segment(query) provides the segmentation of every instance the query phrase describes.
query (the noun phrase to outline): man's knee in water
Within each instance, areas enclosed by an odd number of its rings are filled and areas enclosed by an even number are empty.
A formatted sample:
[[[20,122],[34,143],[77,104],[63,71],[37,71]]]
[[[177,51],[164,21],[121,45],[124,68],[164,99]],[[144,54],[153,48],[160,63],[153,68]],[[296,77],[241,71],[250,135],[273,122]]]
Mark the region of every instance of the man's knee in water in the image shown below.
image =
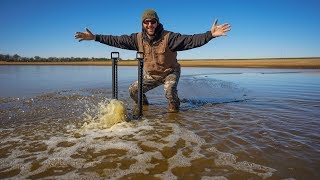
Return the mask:
[[[167,81],[164,85],[165,95],[168,100],[173,100],[173,101],[178,99],[177,88],[176,81]]]
[[[129,88],[130,97],[136,102],[134,103],[138,103],[138,83],[136,82],[137,83],[133,83]],[[145,94],[143,94],[142,101],[143,105],[149,105],[149,103]]]
[[[164,86],[165,93],[168,100],[168,112],[173,113],[175,113],[179,111],[180,107],[180,99],[178,98],[177,87],[177,82],[175,81],[167,81]]]
[[[137,99],[138,93],[138,88],[136,83],[133,83],[129,88],[130,97],[134,99],[134,100]]]

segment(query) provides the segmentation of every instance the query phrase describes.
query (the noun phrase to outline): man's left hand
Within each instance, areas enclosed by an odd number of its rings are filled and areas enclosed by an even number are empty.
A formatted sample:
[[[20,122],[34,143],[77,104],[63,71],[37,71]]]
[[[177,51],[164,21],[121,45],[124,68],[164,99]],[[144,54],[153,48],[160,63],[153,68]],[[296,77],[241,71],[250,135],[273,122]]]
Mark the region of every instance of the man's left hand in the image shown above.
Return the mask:
[[[211,32],[212,36],[214,37],[227,36],[226,32],[230,31],[231,30],[231,26],[227,23],[217,26],[218,19],[215,19],[215,20],[212,27]]]

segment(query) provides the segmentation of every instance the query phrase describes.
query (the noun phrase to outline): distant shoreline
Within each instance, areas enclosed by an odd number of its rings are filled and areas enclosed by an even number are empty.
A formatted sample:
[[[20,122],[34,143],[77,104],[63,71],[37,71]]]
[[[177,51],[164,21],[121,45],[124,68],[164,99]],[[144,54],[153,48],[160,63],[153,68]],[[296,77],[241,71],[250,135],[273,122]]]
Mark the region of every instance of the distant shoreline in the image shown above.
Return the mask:
[[[178,60],[182,67],[215,67],[220,68],[218,67],[225,68],[282,68],[305,69],[320,69],[320,58],[276,58],[272,59],[216,59],[208,60],[210,59],[200,60]],[[111,66],[113,62],[109,61],[93,61],[71,62],[10,62],[0,61],[0,65],[64,65],[87,66]],[[118,61],[118,66],[137,66],[137,61],[129,60]]]

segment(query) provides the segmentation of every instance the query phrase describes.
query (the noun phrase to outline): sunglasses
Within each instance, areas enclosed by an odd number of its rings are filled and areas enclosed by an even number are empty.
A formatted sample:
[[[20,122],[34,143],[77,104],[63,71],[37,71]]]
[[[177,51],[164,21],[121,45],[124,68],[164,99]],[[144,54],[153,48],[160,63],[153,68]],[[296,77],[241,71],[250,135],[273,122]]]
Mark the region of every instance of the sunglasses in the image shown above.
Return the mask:
[[[154,19],[150,20],[144,20],[143,23],[146,24],[150,24],[148,23],[154,24],[158,22]]]

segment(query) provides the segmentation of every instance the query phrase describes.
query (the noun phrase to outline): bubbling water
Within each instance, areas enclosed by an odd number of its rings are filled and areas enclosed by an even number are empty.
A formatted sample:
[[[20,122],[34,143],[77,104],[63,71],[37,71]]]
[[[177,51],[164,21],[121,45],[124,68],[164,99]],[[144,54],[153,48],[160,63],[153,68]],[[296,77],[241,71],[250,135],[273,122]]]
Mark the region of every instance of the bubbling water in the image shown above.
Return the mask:
[[[85,130],[90,129],[102,129],[109,128],[119,123],[126,122],[128,118],[128,116],[126,108],[123,102],[118,100],[113,99],[107,104],[103,102],[100,102],[98,106],[98,114],[96,117],[92,117],[89,115],[87,115],[87,119],[90,121],[84,123],[81,129]]]
[[[208,143],[206,139],[175,122],[186,121],[179,118],[173,123],[164,116],[160,116],[152,118],[145,116],[140,120],[127,122],[128,118],[125,103],[121,101],[91,97],[89,98],[80,96],[72,108],[66,108],[69,103],[63,103],[65,99],[69,99],[75,96],[70,96],[61,100],[55,96],[45,96],[39,104],[59,104],[58,108],[52,109],[56,106],[48,106],[54,114],[62,114],[67,110],[74,111],[80,109],[85,111],[85,118],[73,119],[52,119],[50,116],[39,121],[22,123],[11,128],[0,128],[0,177],[4,178],[31,179],[45,178],[50,179],[128,179],[132,178],[153,179],[177,179],[181,178],[192,179],[225,179],[230,174],[242,174],[249,178],[269,178],[275,173],[275,169],[244,160],[230,153],[221,152],[212,144]],[[37,117],[44,111],[37,112]]]

